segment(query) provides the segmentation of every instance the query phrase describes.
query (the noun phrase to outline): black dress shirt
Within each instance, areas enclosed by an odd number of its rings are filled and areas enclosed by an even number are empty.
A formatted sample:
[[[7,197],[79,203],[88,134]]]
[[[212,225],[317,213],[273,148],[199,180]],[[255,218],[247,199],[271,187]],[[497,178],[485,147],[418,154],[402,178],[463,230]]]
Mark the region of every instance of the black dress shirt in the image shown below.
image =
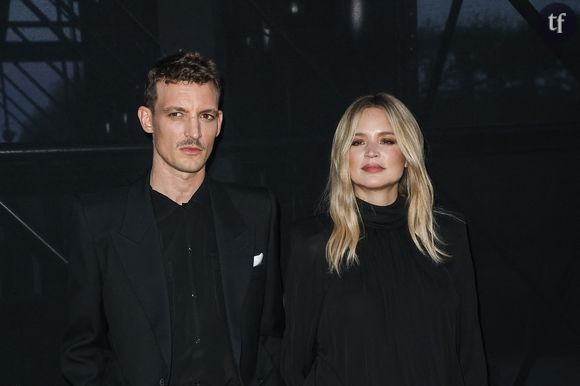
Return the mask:
[[[238,377],[233,359],[226,322],[223,294],[213,218],[210,203],[210,195],[204,182],[188,203],[180,205],[158,192],[151,190],[152,202],[160,236],[170,303],[172,340],[172,352],[170,386],[210,386],[237,385]]]

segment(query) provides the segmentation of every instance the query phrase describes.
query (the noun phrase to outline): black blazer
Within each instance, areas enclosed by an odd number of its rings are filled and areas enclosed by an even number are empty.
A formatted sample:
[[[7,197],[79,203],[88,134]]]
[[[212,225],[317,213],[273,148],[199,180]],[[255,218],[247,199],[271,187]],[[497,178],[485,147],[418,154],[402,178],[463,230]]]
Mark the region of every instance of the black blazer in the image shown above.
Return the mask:
[[[168,386],[171,363],[171,339],[169,303],[159,238],[149,193],[149,177],[126,188],[104,194],[87,196],[80,199],[73,210],[76,227],[76,238],[71,256],[69,277],[70,309],[69,323],[63,341],[61,362],[64,377],[71,385],[101,385]],[[279,348],[283,325],[282,295],[278,251],[278,217],[275,199],[266,190],[245,188],[219,183],[208,179],[221,271],[227,322],[232,350],[243,385],[281,385],[278,369]],[[254,256],[263,253],[262,263],[254,267]]]

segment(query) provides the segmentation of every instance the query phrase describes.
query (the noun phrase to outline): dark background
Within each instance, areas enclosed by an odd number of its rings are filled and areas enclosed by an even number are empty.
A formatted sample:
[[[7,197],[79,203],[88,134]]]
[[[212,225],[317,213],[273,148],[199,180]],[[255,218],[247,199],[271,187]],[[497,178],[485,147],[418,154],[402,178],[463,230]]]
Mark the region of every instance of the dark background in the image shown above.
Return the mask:
[[[135,111],[141,100],[146,71],[156,59],[179,48],[196,49],[216,59],[224,77],[224,130],[209,169],[216,179],[269,187],[279,196],[283,230],[296,218],[307,216],[317,208],[326,181],[330,141],[340,115],[355,96],[385,90],[399,97],[416,113],[427,140],[428,164],[440,206],[463,213],[469,222],[480,297],[480,311],[491,385],[580,385],[580,172],[580,34],[578,30],[566,40],[544,36],[535,15],[550,1],[456,1],[338,0],[329,1],[243,0],[1,0],[0,11],[0,386],[59,385],[58,342],[64,325],[66,273],[69,225],[66,214],[72,195],[129,183],[147,171],[151,159],[150,139],[140,130]],[[580,15],[580,1],[563,1]]]

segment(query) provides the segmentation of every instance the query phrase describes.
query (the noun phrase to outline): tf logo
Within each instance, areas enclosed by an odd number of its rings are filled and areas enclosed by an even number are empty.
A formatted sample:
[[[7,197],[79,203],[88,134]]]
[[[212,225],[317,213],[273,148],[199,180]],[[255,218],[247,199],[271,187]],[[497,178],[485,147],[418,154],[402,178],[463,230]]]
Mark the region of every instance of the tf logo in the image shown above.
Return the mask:
[[[576,32],[577,22],[576,15],[570,7],[561,3],[552,3],[541,9],[539,16],[539,27],[545,37],[551,40],[560,41],[566,40],[572,36]]]

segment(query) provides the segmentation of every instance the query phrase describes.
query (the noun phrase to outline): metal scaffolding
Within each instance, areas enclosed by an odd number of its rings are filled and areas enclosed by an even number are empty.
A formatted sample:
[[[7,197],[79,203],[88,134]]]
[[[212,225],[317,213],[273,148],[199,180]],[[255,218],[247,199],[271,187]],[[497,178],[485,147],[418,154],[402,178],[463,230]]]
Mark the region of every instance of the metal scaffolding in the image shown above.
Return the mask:
[[[1,142],[14,142],[25,126],[36,126],[39,119],[50,119],[50,115],[47,111],[49,107],[64,108],[71,97],[70,85],[72,81],[77,81],[81,75],[81,38],[78,0],[10,0],[3,3],[0,9],[0,80],[1,96],[0,107],[2,114]],[[60,88],[59,96],[55,96],[55,88]]]

